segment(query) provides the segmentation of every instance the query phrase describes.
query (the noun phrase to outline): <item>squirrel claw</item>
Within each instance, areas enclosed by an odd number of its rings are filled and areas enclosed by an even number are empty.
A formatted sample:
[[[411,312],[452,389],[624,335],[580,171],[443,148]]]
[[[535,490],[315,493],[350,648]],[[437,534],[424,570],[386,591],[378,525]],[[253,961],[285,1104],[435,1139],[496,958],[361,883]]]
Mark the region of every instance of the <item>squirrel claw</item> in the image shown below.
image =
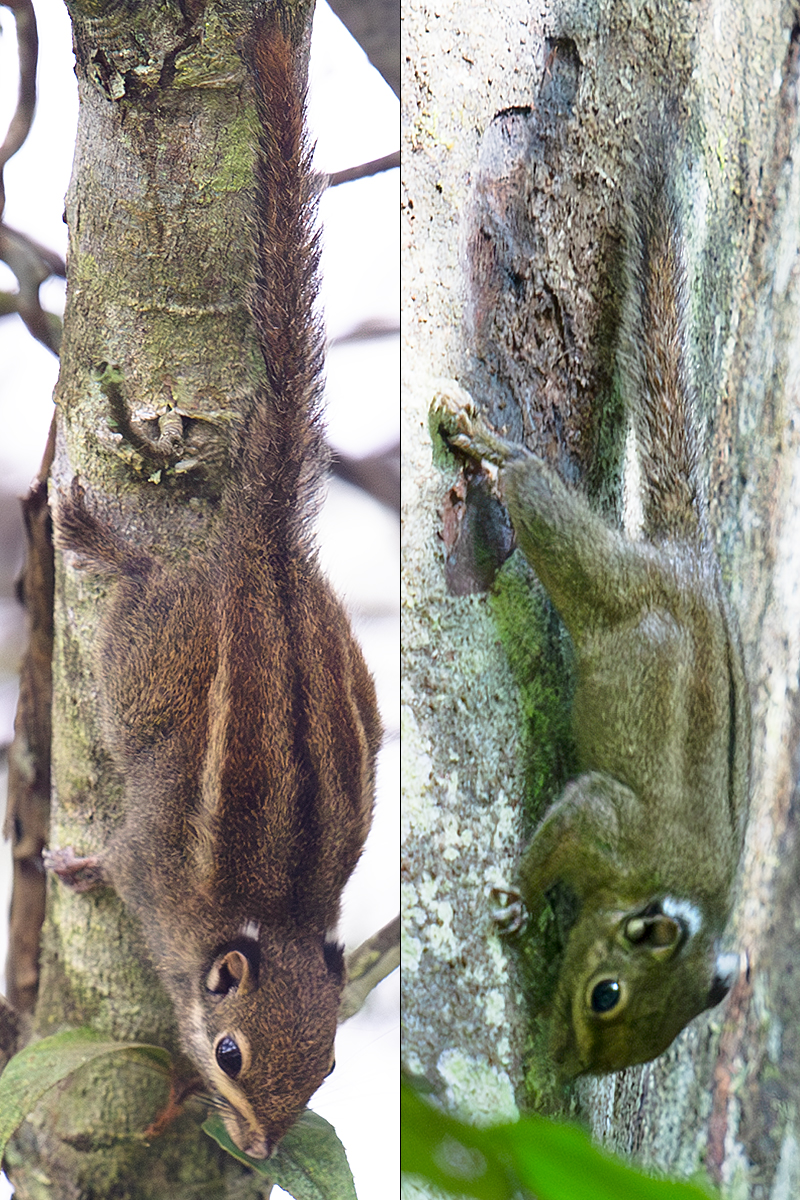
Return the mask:
[[[438,381],[431,404],[431,413],[438,418],[447,431],[467,430],[477,416],[477,410],[471,395],[453,380],[445,379]]]
[[[73,847],[43,849],[42,856],[45,868],[57,875],[63,884],[78,893],[86,892],[103,885],[104,879],[99,856],[95,855],[83,857],[76,856]]]
[[[161,1136],[172,1122],[183,1112],[184,1104],[189,1097],[204,1090],[205,1085],[200,1077],[195,1077],[187,1081],[178,1078],[173,1070],[170,1076],[170,1091],[164,1108],[158,1113],[153,1121],[142,1133],[142,1139],[147,1143]]]
[[[456,448],[475,458],[475,453],[476,446],[473,438],[466,434],[460,433],[458,434],[448,435],[447,440],[448,445],[452,448]]]
[[[479,416],[472,397],[456,383],[448,380],[438,384],[430,408],[432,424],[438,424],[440,434],[451,449],[456,449],[478,462],[485,460],[501,466],[525,451],[495,433]]]
[[[489,893],[489,898],[492,905],[491,914],[493,922],[499,935],[503,937],[513,936],[521,931],[527,923],[528,914],[520,893],[512,887],[492,887]]]
[[[478,457],[474,446],[477,411],[471,396],[453,380],[444,380],[437,385],[430,407],[431,425],[437,426],[442,437],[450,447],[456,447],[472,457]]]

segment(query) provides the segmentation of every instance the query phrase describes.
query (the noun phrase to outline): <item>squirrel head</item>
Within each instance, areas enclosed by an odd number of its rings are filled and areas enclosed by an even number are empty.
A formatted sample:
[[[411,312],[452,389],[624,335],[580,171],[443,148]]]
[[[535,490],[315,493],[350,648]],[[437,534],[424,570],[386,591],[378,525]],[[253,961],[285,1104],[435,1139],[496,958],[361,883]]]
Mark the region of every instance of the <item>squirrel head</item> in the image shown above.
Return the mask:
[[[604,1074],[653,1059],[662,1053],[690,1020],[722,1000],[735,981],[739,968],[739,954],[718,952],[715,938],[705,930],[702,914],[694,904],[667,896],[653,899],[632,911],[589,911],[584,906],[569,936],[556,991],[551,1032],[551,1048],[562,1075],[569,1079],[585,1073]]]
[[[247,922],[238,937],[216,948],[190,1004],[178,1017],[185,1048],[220,1101],[220,1109],[228,1134],[240,1150],[255,1158],[269,1157],[334,1065],[334,1036],[345,970],[342,947],[320,935],[278,936],[275,931],[261,931],[256,922]]]

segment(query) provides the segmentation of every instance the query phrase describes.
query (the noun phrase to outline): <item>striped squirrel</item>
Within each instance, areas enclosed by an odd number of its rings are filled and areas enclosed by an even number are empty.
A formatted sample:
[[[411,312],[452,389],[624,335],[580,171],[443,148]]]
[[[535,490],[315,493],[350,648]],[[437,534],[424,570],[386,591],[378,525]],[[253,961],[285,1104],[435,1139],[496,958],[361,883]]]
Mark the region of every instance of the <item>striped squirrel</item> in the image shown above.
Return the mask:
[[[552,888],[566,889],[570,924],[550,1015],[551,1052],[563,1078],[614,1071],[659,1056],[691,1018],[722,1000],[738,973],[739,955],[720,952],[719,941],[728,919],[747,815],[750,743],[748,694],[737,627],[727,600],[711,539],[698,463],[697,417],[688,364],[686,294],[679,209],[665,172],[653,167],[632,209],[617,367],[635,440],[641,477],[641,533],[629,538],[591,508],[584,496],[528,450],[497,435],[479,416],[471,397],[455,384],[443,384],[434,400],[431,414],[449,445],[471,459],[494,462],[519,544],[563,620],[576,648],[577,678],[572,723],[581,772],[549,809],[524,853],[519,869],[519,890],[498,890],[507,932],[518,932],[528,914],[538,917]]]
[[[251,309],[265,371],[235,442],[231,473],[206,553],[167,561],[131,544],[95,516],[79,482],[56,501],[56,545],[78,554],[110,579],[113,590],[96,651],[104,740],[124,782],[123,821],[101,853],[82,856],[69,847],[45,852],[46,865],[77,892],[110,885],[140,922],[156,968],[175,1009],[182,1045],[221,1107],[228,1133],[241,1150],[258,1159],[269,1156],[330,1070],[344,971],[343,949],[335,940],[341,893],[359,858],[372,820],[374,762],[381,735],[374,687],[343,610],[321,574],[306,526],[325,463],[320,422],[322,333],[313,310],[317,290],[318,244],[314,233],[315,189],[289,16],[274,7],[259,22],[243,53],[251,71],[259,121],[255,171],[255,279]]]

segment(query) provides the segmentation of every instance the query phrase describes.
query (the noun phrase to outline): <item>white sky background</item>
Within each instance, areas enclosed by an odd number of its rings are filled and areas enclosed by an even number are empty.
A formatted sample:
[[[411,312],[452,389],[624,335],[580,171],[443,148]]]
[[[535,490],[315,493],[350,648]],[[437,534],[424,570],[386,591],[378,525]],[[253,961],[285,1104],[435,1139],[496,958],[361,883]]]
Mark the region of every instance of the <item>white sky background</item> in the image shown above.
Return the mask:
[[[399,647],[397,595],[399,532],[394,516],[359,492],[333,480],[320,521],[321,554],[334,583],[353,611],[354,623],[376,679],[387,738],[381,758],[377,815],[367,851],[346,893],[342,933],[352,947],[394,916],[398,907],[397,862],[398,797]],[[360,1200],[380,1200],[397,1193],[399,1182],[399,1037],[397,972],[374,991],[364,1010],[341,1028],[337,1042],[337,1069],[312,1100],[312,1108],[334,1124],[347,1149]],[[330,190],[323,198],[324,245],[322,297],[329,339],[337,339],[365,321],[397,326],[399,301],[398,178],[397,170]],[[61,0],[34,0],[40,36],[38,114],[26,143],[6,167],[6,223],[65,255],[63,200],[70,174],[77,109],[69,20]],[[309,122],[317,144],[316,163],[322,172],[339,170],[393,152],[399,144],[398,101],[336,17],[319,1],[312,46]],[[331,347],[327,391],[329,441],[337,449],[357,456],[387,446],[398,437],[399,338],[395,336]],[[18,317],[0,319],[0,485],[7,491],[24,491],[39,465],[51,416],[58,362],[30,337]],[[0,8],[0,140],[3,136],[15,104],[17,83],[13,15]],[[44,307],[61,311],[64,286],[51,280],[41,291]],[[10,870],[7,847],[0,847],[0,895],[7,891]],[[0,710],[0,741],[8,741],[13,710]],[[0,287],[10,289],[14,279],[0,263]],[[5,922],[0,915],[0,957],[5,958]],[[1,1177],[0,1200],[12,1193]]]

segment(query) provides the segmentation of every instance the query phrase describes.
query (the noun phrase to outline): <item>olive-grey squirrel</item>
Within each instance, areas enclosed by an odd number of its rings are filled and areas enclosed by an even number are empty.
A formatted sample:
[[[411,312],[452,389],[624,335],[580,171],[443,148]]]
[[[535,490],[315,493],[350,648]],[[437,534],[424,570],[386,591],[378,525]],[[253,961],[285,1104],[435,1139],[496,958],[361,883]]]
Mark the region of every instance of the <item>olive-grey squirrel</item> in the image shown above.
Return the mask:
[[[96,651],[104,740],[124,781],[123,821],[103,852],[82,856],[68,848],[46,851],[47,866],[78,891],[110,885],[140,921],[156,968],[173,1002],[183,1047],[214,1094],[233,1142],[252,1157],[268,1157],[332,1067],[334,1037],[345,971],[343,949],[335,940],[341,893],[361,853],[372,820],[374,761],[381,737],[374,687],[343,609],[321,574],[306,525],[325,462],[320,425],[322,334],[313,309],[317,288],[318,246],[314,231],[315,193],[293,39],[286,14],[275,8],[259,22],[245,50],[256,96],[259,126],[255,171],[256,240],[253,315],[265,371],[236,440],[230,481],[223,492],[218,522],[203,556],[179,555],[171,562],[136,547],[94,516],[80,483],[56,500],[56,545],[77,553],[111,578],[112,593]]]
[[[557,886],[567,889],[574,918],[568,932],[551,1012],[551,1051],[563,1077],[612,1071],[657,1057],[692,1017],[723,999],[738,973],[739,955],[721,952],[719,942],[728,918],[747,816],[750,743],[749,700],[738,633],[711,540],[698,461],[697,417],[688,364],[686,302],[680,214],[666,171],[651,170],[632,206],[618,360],[627,416],[634,435],[641,477],[641,533],[629,538],[596,512],[582,495],[527,449],[499,437],[479,416],[470,396],[455,384],[440,387],[431,411],[449,445],[473,459],[499,465],[499,484],[520,545],[560,614],[576,648],[577,677],[572,720],[580,771],[547,812],[519,864],[519,891],[501,891],[511,932],[544,910],[547,892]]]

